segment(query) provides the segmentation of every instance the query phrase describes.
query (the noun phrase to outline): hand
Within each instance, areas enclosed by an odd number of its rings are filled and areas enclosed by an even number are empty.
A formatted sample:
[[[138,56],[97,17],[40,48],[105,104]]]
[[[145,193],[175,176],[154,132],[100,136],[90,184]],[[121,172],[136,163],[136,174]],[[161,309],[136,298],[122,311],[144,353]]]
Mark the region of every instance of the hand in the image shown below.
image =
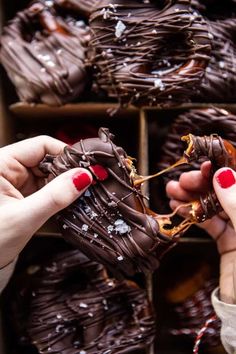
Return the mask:
[[[198,225],[200,227],[206,230],[217,243],[218,250],[221,256],[220,277],[220,296],[222,301],[230,303],[236,303],[236,221],[236,173],[228,168],[221,168],[213,175],[213,186],[219,201],[225,211]],[[211,182],[210,172],[211,166],[210,162],[204,162],[201,167],[201,171],[194,171],[183,173],[178,181],[171,181],[167,184],[166,189],[167,194],[170,198],[170,205],[173,210],[181,204],[193,200],[198,199],[200,194],[204,194],[208,189]],[[180,208],[179,214],[185,218],[189,212],[186,208]]]
[[[45,176],[37,167],[40,161],[44,158],[45,154],[58,155],[63,149],[65,144],[53,138],[46,136],[39,136],[34,138],[29,139],[4,147],[0,149],[0,268],[4,267],[14,259],[24,247],[31,237],[45,222],[49,218],[57,212],[66,207],[79,197],[92,182],[92,176],[87,170],[80,168],[71,169],[54,179],[45,186]]]

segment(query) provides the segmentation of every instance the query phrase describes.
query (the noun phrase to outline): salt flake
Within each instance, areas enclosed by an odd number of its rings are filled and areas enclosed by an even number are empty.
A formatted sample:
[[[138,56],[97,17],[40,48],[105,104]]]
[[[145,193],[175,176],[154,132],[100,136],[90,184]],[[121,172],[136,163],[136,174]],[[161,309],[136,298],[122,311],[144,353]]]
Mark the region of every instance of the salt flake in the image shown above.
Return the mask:
[[[160,91],[163,91],[165,88],[165,86],[161,79],[158,79],[154,80],[154,85],[155,87],[160,89]]]
[[[115,36],[118,38],[120,38],[122,34],[126,28],[125,24],[121,21],[119,20],[116,25],[115,30]]]
[[[116,233],[123,234],[127,233],[127,232],[131,231],[131,230],[130,226],[126,224],[124,220],[120,219],[117,219],[114,223],[115,227],[114,229]]]

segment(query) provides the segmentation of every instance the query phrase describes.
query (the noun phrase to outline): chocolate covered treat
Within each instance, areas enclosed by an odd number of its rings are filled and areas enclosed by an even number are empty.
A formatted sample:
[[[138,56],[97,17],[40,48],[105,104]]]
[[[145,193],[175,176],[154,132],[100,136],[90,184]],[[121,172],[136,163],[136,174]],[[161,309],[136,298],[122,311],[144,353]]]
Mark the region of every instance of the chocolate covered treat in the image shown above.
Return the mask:
[[[109,2],[109,0],[54,0],[54,3],[60,6],[64,6],[62,7],[71,10],[73,10],[82,14],[87,18],[89,18],[90,14],[99,7],[103,5],[104,4],[108,4]]]
[[[217,318],[211,302],[211,292],[217,287],[218,283],[217,279],[212,278],[209,265],[205,264],[201,264],[190,276],[176,275],[175,284],[168,288],[165,295],[166,300],[173,314],[173,321],[175,324],[175,328],[170,328],[169,333],[181,342],[182,341],[187,340],[192,347],[195,345],[195,349],[194,353],[198,353],[200,348],[204,353],[221,354],[225,354],[225,351],[221,343],[220,335],[221,323],[220,319]],[[199,337],[200,330],[204,331],[203,336]],[[211,319],[209,326],[205,324]]]
[[[190,133],[200,136],[205,135],[209,135],[213,133],[218,133],[223,138],[227,140],[236,148],[236,116],[226,110],[212,107],[207,109],[198,109],[190,110],[178,116],[176,120],[171,125],[162,148],[161,159],[158,163],[158,169],[162,170],[167,168],[181,158],[186,147],[185,143],[181,141],[181,137]],[[194,160],[191,162],[191,166],[186,164],[178,166],[174,169],[167,171],[163,177],[166,182],[172,179],[179,179],[180,174],[191,169],[199,169],[201,163],[207,156],[200,160]]]
[[[80,141],[71,147],[67,146],[59,156],[46,156],[40,165],[42,171],[52,176],[56,176],[69,169],[80,166],[90,169],[94,177],[94,184],[75,202],[59,214],[58,219],[61,226],[62,233],[66,240],[70,241],[89,257],[107,266],[111,271],[132,274],[139,271],[144,272],[155,269],[159,266],[160,258],[174,245],[185,228],[185,224],[171,227],[171,216],[155,214],[145,206],[145,198],[140,189],[143,178],[136,173],[132,160],[121,147],[116,146],[113,142],[113,137],[108,129],[100,128],[97,138],[86,139]],[[100,164],[106,169],[108,175],[97,178]]]
[[[202,102],[236,102],[236,17],[219,21],[208,21],[209,31],[212,37],[212,49],[210,61],[205,71],[200,88],[193,93],[193,99]]]
[[[180,1],[176,3],[171,1],[161,2],[127,1],[117,0],[99,8],[90,15],[90,24],[92,32],[92,37],[89,48],[89,60],[95,71],[94,79],[96,83],[94,87],[107,93],[109,97],[118,99],[121,104],[149,105],[154,106],[161,104],[168,105],[172,103],[187,101],[193,90],[198,87],[210,58],[211,40],[206,22],[196,10],[191,9],[188,1]]]
[[[236,1],[234,0],[224,0],[226,1],[218,0],[190,0],[191,4],[192,7],[195,8],[200,11],[203,16],[208,18],[211,19],[223,19],[231,17],[236,15]]]
[[[85,53],[90,36],[90,30],[80,18],[80,14],[76,12],[68,14],[62,9],[59,11],[52,1],[36,2],[24,10],[17,13],[14,19],[12,20],[4,27],[1,39],[0,59],[10,78],[15,86],[20,99],[27,102],[40,102],[52,105],[61,105],[78,97],[82,92],[87,81],[87,75],[84,62],[85,58]]]
[[[156,174],[144,177],[137,174],[131,159],[122,148],[115,145],[112,140],[112,136],[108,129],[100,128],[98,138],[94,138],[82,140],[71,147],[67,146],[59,156],[46,155],[45,159],[40,163],[39,168],[45,173],[56,176],[74,167],[81,167],[88,168],[94,176],[94,183],[77,201],[61,212],[58,218],[64,237],[75,245],[92,259],[96,260],[105,265],[114,272],[120,271],[129,275],[139,271],[145,272],[157,268],[161,258],[169,249],[175,245],[181,234],[192,225],[206,220],[222,210],[209,180],[209,191],[198,200],[193,200],[183,206],[190,207],[188,215],[180,224],[174,225],[172,217],[177,213],[178,207],[173,213],[161,215],[152,211],[145,206],[144,197],[139,187],[142,183],[163,173],[179,165],[190,164],[194,161],[200,161],[204,157],[212,162],[212,172],[221,167],[226,166],[236,169],[236,150],[233,145],[216,134],[208,136],[195,136],[191,134],[181,137],[187,143],[187,147],[183,153],[181,158],[172,165]]]
[[[103,266],[91,261],[77,250],[69,250],[50,257],[48,261],[42,264],[33,264],[26,269],[24,277],[28,281],[16,283],[17,292],[12,292],[9,306],[12,308],[12,316],[15,327],[15,332],[19,336],[16,340],[26,347],[30,344],[37,348],[38,352],[46,354],[52,353],[71,354],[128,354],[145,354],[154,337],[154,321],[151,306],[147,299],[146,292],[130,281],[120,281],[109,278]]]

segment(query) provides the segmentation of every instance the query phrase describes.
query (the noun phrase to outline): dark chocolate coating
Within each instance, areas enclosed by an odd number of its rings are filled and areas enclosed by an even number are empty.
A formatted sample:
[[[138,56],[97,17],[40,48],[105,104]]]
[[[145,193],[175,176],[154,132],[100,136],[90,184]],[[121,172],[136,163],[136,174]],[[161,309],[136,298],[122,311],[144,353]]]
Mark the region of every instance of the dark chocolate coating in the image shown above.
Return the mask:
[[[201,12],[201,14],[209,19],[223,19],[235,16],[236,12],[236,1],[234,0],[224,0],[226,1],[218,0],[190,0],[191,6]]]
[[[204,326],[207,320],[216,315],[211,302],[211,294],[218,284],[217,280],[212,279],[205,282],[203,286],[195,293],[184,301],[174,306],[170,304],[172,310],[175,314],[177,325],[176,323],[176,328],[172,328],[169,330],[170,334],[177,337],[181,337],[183,340],[187,338],[194,342],[199,332]],[[221,326],[221,322],[218,317],[205,332],[201,340],[202,345],[201,346],[204,350],[213,348],[221,344],[220,333]]]
[[[99,7],[109,2],[109,0],[54,0],[55,4],[58,4],[59,6],[63,6],[63,8],[65,8],[73,10],[82,14],[87,18],[89,18],[90,14]]]
[[[26,330],[25,334],[28,338],[28,343],[33,344],[41,354],[55,353],[68,354],[124,354],[129,353],[144,354],[146,349],[153,340],[154,336],[154,322],[151,307],[145,291],[139,288],[135,283],[124,280],[120,281],[109,278],[103,266],[91,261],[77,250],[63,252],[53,256],[45,263],[37,265],[33,265],[27,269],[27,281],[19,284],[16,293],[11,301],[15,311],[14,318],[21,318],[21,324]],[[27,305],[27,311],[23,310]],[[18,321],[15,325],[20,326]]]
[[[90,61],[95,70],[94,79],[99,90],[103,90],[111,97],[118,99],[121,104],[149,105],[154,106],[161,104],[166,104],[187,101],[193,90],[198,87],[209,59],[211,43],[206,23],[200,14],[190,8],[188,1],[180,1],[176,4],[169,2],[160,8],[157,3],[147,3],[132,0],[126,1],[111,1],[109,5],[99,8],[90,15],[90,24],[92,32],[92,39],[90,43],[88,55]]]
[[[94,184],[73,204],[61,212],[58,218],[64,238],[71,242],[89,257],[107,266],[112,271],[119,271],[130,274],[140,271],[155,270],[159,265],[160,257],[174,245],[179,235],[175,237],[168,237],[160,233],[158,221],[145,206],[144,197],[138,188],[134,186],[130,174],[130,170],[126,161],[127,155],[125,151],[113,143],[112,136],[107,129],[100,128],[98,138],[82,140],[72,147],[66,147],[63,153],[58,157],[47,156],[39,166],[44,172],[51,173],[55,176],[71,168],[78,166],[88,168],[93,165],[100,164],[108,170],[109,176],[105,181]]]
[[[201,87],[197,91],[193,93],[193,99],[202,102],[236,102],[236,17],[218,21],[208,21],[209,31],[212,37],[212,49],[211,58],[202,80]]]
[[[191,110],[180,115],[171,125],[162,148],[161,159],[158,163],[158,169],[162,170],[173,164],[183,156],[184,149],[186,148],[186,143],[181,141],[181,137],[190,133],[197,136],[209,135],[213,133],[218,133],[222,138],[228,140],[236,148],[236,116],[233,114],[224,110],[212,107],[208,109],[197,109]],[[163,177],[166,182],[172,179],[178,179],[181,173],[194,169],[199,169],[200,164],[203,160],[192,160],[190,165],[181,165],[167,172]],[[212,158],[211,154],[208,157],[205,153],[206,158]]]
[[[221,137],[216,134],[212,134],[209,136],[193,136],[192,134],[191,141],[192,147],[190,153],[184,153],[184,156],[189,164],[192,161],[201,161],[201,157],[211,161],[212,174],[218,169],[222,167],[230,167],[235,169],[235,159],[233,150],[234,148],[232,144],[229,151],[227,148],[225,142]],[[197,207],[195,205],[195,219],[198,222],[202,222],[206,220],[211,218],[222,210],[222,208],[218,200],[212,185],[208,187],[208,191],[206,195],[201,195],[199,199],[200,203]]]
[[[83,90],[87,81],[87,74],[84,63],[87,44],[90,38],[90,32],[88,27],[83,22],[79,20],[79,14],[75,14],[75,18],[58,15],[52,1],[42,2],[44,1],[33,4],[24,10],[17,13],[14,19],[12,20],[4,27],[1,39],[1,44],[0,59],[7,72],[9,77],[15,86],[20,99],[27,102],[40,102],[52,105],[61,105],[79,96]]]

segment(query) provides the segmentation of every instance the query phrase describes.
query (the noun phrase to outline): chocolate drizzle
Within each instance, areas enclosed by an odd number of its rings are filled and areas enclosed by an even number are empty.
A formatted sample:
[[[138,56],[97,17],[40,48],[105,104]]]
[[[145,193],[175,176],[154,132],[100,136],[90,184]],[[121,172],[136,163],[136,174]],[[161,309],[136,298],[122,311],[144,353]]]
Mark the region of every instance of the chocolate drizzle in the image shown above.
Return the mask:
[[[54,0],[54,3],[59,5],[66,9],[71,9],[82,14],[88,19],[92,11],[94,11],[97,7],[102,6],[103,3],[106,3],[110,1],[108,0]]]
[[[193,136],[191,133],[191,141],[192,147],[191,152],[189,155],[185,151],[184,155],[190,164],[191,161],[198,161],[202,157],[207,157],[212,163],[214,171],[223,166],[228,167],[226,166],[231,166],[233,161],[233,157],[229,155],[224,142],[222,138],[216,134],[212,134],[209,136]]]
[[[108,96],[117,98],[123,104],[150,105],[154,106],[163,103],[179,102],[186,101],[193,91],[199,84],[209,59],[211,42],[206,24],[202,17],[191,9],[187,1],[181,1],[173,5],[169,2],[161,9],[155,4],[132,1],[125,2],[121,1],[115,1],[94,11],[90,17],[90,24],[92,32],[92,38],[89,48],[89,59],[96,70],[95,79],[98,88],[107,92]]]
[[[72,147],[66,147],[63,153],[58,157],[46,156],[40,167],[44,172],[51,173],[55,176],[71,168],[78,166],[88,168],[93,165],[99,164],[106,168],[109,174],[108,179],[102,182],[98,181],[88,189],[83,196],[70,206],[61,212],[58,218],[64,238],[70,241],[91,258],[105,265],[114,272],[120,271],[127,274],[133,274],[138,271],[144,272],[155,269],[159,266],[161,256],[175,244],[180,234],[180,230],[175,232],[173,236],[162,233],[160,227],[162,218],[145,207],[144,198],[138,186],[134,187],[132,175],[134,171],[130,168],[130,161],[125,151],[113,143],[112,136],[107,129],[100,128],[98,138],[82,140]],[[165,222],[168,217],[164,216]]]
[[[30,280],[19,288],[13,300],[15,309],[19,312],[14,317],[21,315],[21,320],[25,324],[28,341],[33,344],[41,354],[57,353],[70,354],[102,354],[107,353],[112,354],[143,353],[153,340],[154,336],[154,322],[151,307],[147,299],[146,292],[130,281],[120,281],[109,278],[103,266],[91,261],[77,250],[71,250],[52,256],[50,260],[43,264],[33,266],[28,269]],[[21,312],[27,302],[28,312]]]
[[[217,279],[212,279],[205,282],[202,287],[191,296],[181,303],[176,304],[173,306],[172,304],[172,309],[175,314],[177,323],[176,328],[170,328],[170,334],[176,337],[184,338],[188,338],[193,342],[196,338],[197,334],[204,325],[207,319],[211,318],[215,313],[211,301],[211,294],[218,284]],[[220,334],[221,322],[218,317],[209,328],[207,328],[203,337],[201,346],[205,349],[212,349],[220,345],[221,345]]]
[[[209,135],[213,133],[218,133],[222,138],[228,140],[236,148],[236,116],[233,114],[224,110],[213,107],[208,109],[197,109],[191,110],[180,115],[171,125],[162,149],[162,153],[161,154],[162,158],[158,164],[158,169],[162,170],[167,168],[181,158],[183,154],[185,146],[181,139],[182,136],[191,133],[196,136]],[[164,181],[166,182],[172,179],[179,179],[180,174],[191,169],[199,169],[201,163],[204,159],[194,159],[191,163],[191,165],[181,165],[172,170],[168,171],[163,177]],[[209,155],[204,155],[205,157]]]
[[[231,149],[232,145],[230,146],[230,150],[227,150],[228,145],[229,144],[216,134],[213,134],[209,136],[198,137],[198,136],[189,135],[191,136],[183,137],[186,141],[190,142],[191,148],[190,154],[185,152],[184,155],[186,159],[190,164],[192,160],[199,161],[201,157],[205,157],[211,161],[212,165],[212,172],[216,171],[219,167],[230,167],[235,169],[236,165],[235,160],[235,155]],[[200,196],[200,200],[192,203],[192,214],[194,219],[198,222],[202,222],[212,217],[218,213],[222,210],[222,208],[213,189],[211,185],[207,194],[202,196]]]
[[[90,33],[89,29],[83,22],[78,20],[78,15],[74,18],[70,16],[63,17],[57,14],[52,1],[52,6],[48,6],[43,2],[37,2],[22,11],[17,13],[16,17],[7,24],[4,28],[1,40],[1,48],[0,55],[1,61],[14,85],[15,85],[19,96],[22,101],[33,102],[42,102],[51,105],[60,105],[78,97],[83,90],[87,80],[87,74],[84,64],[86,47],[90,37]]]
[[[194,94],[193,99],[202,102],[236,102],[236,26],[236,17],[218,21],[208,21],[209,31],[212,37],[212,47],[211,58],[204,75],[200,88]]]
[[[161,170],[167,168],[173,164],[179,166],[174,169],[170,169],[166,174],[164,178],[165,183],[172,179],[178,179],[183,172],[195,169],[199,169],[202,162],[206,160],[210,160],[212,164],[212,173],[221,167],[229,166],[235,170],[236,164],[235,154],[236,142],[235,136],[236,130],[236,116],[224,110],[215,108],[210,109],[192,110],[183,114],[178,117],[171,127],[164,145],[162,156],[164,156],[158,166]],[[207,194],[200,196],[200,200],[191,202],[191,211],[192,219],[198,222],[202,222],[210,218],[220,212],[222,208],[211,185]],[[181,139],[188,143],[188,148],[184,152],[184,147],[179,138],[184,134],[188,134]],[[183,155],[187,164],[179,165],[175,162],[181,159]],[[221,135],[213,134],[206,136],[205,134],[211,134],[213,130]]]
[[[222,0],[190,0],[191,6],[196,9],[199,10],[204,17],[212,20],[213,19],[223,19],[235,16],[236,14],[236,4],[235,0],[225,0],[223,3]]]
[[[107,266],[111,271],[132,274],[139,271],[144,272],[158,268],[160,259],[169,249],[175,245],[180,236],[193,224],[205,221],[220,211],[221,207],[211,185],[208,193],[197,200],[190,201],[179,207],[191,207],[187,217],[179,225],[173,225],[173,218],[177,212],[178,208],[171,214],[158,214],[145,207],[144,198],[140,190],[140,184],[182,164],[189,164],[193,161],[198,161],[203,157],[211,161],[213,171],[225,165],[236,169],[236,150],[233,145],[216,134],[201,137],[190,134],[183,136],[182,140],[186,141],[188,145],[181,158],[166,169],[150,176],[138,176],[131,160],[122,148],[115,145],[112,141],[112,137],[108,129],[100,128],[98,138],[82,140],[71,147],[65,147],[64,152],[56,157],[46,155],[39,167],[44,173],[50,173],[55,176],[73,167],[82,167],[90,169],[94,173],[95,183],[76,202],[61,212],[58,218],[64,237],[74,244],[90,258],[94,259]],[[108,178],[102,181],[96,178],[95,165],[101,165],[108,171]]]

